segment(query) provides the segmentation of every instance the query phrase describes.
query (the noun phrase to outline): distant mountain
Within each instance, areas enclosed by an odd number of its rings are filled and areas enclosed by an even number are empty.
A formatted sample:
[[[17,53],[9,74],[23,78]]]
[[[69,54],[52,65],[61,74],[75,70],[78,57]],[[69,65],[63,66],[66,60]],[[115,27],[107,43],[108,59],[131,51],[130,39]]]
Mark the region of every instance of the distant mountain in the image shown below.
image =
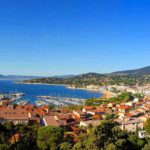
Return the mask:
[[[78,75],[72,75],[74,74],[68,75],[61,75],[50,77],[32,76],[13,75],[4,75],[0,74],[0,80],[24,80],[30,82],[38,82],[60,84],[68,84],[66,83],[72,84],[89,83],[94,83],[98,81],[103,82],[101,81],[105,81],[106,78],[111,78],[115,76],[131,76],[129,75],[139,76],[150,75],[150,66],[146,66],[148,67],[145,67],[138,69],[131,70],[119,71],[107,74],[103,74],[97,73],[92,72]]]
[[[77,77],[100,77],[105,75],[103,74],[91,72],[83,74],[80,75],[75,76]]]
[[[87,73],[78,75],[61,75],[49,77],[47,78],[51,78],[64,79],[69,79],[82,78],[89,78],[96,77],[100,77],[105,74],[93,73],[95,72],[91,72]]]
[[[3,78],[4,76],[5,75],[1,75],[0,73],[0,78]]]
[[[104,79],[102,78],[106,76],[104,74],[94,73],[87,73],[85,74],[78,75],[72,76],[66,76],[65,78],[63,77],[64,78],[60,77],[52,77],[42,78],[27,80],[23,81],[26,83],[37,83],[52,84],[58,84],[71,85],[75,85],[79,87],[83,87],[84,85],[95,84],[99,84],[100,81]]]
[[[92,72],[84,74],[67,76],[62,76],[46,77],[34,79],[25,80],[24,82],[27,83],[36,83],[53,84],[58,84],[73,85],[77,87],[84,87],[87,85],[93,84],[96,85],[111,85],[115,84],[122,85],[122,84],[126,85],[145,84],[150,83],[150,77],[149,79],[150,71],[150,66],[148,67],[141,68],[139,69],[131,70],[115,72],[107,74],[94,73]]]
[[[76,76],[72,74],[68,75],[58,75],[52,76],[55,78],[70,78]]]
[[[0,75],[0,80],[28,80],[40,78],[42,77],[36,76],[29,76],[15,75]]]
[[[150,75],[150,66],[146,66],[148,67],[144,67],[139,69],[132,70],[120,71],[111,73],[111,74],[116,75]]]

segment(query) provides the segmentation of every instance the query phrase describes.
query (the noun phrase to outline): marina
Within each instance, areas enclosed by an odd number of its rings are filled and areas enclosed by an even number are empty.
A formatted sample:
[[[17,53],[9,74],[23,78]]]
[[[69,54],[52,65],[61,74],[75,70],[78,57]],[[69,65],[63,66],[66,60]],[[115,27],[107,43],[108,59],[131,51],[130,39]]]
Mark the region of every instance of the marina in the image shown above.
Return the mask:
[[[45,96],[37,96],[37,98],[41,99],[38,101],[36,101],[36,105],[39,105],[39,102],[42,106],[43,105],[46,103],[47,105],[47,103],[53,105],[61,106],[70,105],[84,105],[85,101],[85,99],[75,98],[67,98],[59,97]]]
[[[39,101],[35,101],[36,106],[48,105],[47,104],[47,103],[41,100],[37,100]]]
[[[28,101],[28,103],[39,106],[42,105],[48,104],[59,106],[73,105],[77,105],[84,104],[85,100],[89,99],[90,98],[97,98],[102,96],[102,94],[98,92],[94,92],[85,90],[75,89],[70,89],[62,85],[48,85],[40,84],[36,85],[32,84],[17,84],[11,81],[0,80],[0,98],[10,98],[12,102],[17,104],[19,101],[26,100]]]
[[[18,105],[26,105],[30,102],[27,100],[20,100],[13,102]]]

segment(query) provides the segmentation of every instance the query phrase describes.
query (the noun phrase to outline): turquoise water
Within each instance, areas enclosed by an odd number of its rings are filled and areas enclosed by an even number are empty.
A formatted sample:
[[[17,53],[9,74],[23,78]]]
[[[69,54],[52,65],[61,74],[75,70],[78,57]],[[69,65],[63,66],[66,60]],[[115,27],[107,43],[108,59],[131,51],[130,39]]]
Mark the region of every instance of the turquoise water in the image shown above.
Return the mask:
[[[60,97],[73,98],[81,98],[86,99],[93,98],[97,98],[103,95],[101,93],[84,90],[76,89],[69,89],[64,86],[56,85],[47,85],[37,84],[39,85],[31,84],[18,84],[14,83],[11,81],[5,81],[1,80],[0,83],[0,93],[7,94],[11,92],[21,92],[25,94],[25,96],[21,99],[28,100],[34,104],[34,101],[37,100],[37,96],[43,95],[46,96]]]

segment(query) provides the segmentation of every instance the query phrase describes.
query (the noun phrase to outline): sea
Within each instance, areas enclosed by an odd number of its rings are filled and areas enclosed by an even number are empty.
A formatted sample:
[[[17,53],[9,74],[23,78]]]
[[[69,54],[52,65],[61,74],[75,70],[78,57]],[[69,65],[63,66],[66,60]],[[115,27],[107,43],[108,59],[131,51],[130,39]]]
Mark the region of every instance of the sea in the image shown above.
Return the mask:
[[[35,84],[22,84],[16,83],[12,81],[6,80],[0,80],[0,94],[4,94],[15,93],[19,92],[24,93],[24,97],[23,95],[22,100],[28,100],[31,104],[35,104],[35,101],[38,100],[37,96],[50,96],[54,97],[71,98],[79,98],[84,99],[97,98],[102,96],[102,94],[98,92],[90,91],[79,89],[70,89],[62,85],[53,85]]]

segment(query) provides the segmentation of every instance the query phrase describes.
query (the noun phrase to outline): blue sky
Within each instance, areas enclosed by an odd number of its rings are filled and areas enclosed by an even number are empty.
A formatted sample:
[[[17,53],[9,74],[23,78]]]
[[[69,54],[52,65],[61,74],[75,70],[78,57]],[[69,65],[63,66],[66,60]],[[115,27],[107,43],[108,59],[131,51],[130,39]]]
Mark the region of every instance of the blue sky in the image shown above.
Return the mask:
[[[52,75],[75,74],[90,72],[96,72],[103,73],[120,70],[137,68],[150,65],[150,5],[150,0],[70,0],[23,0],[25,1],[17,0],[1,0],[0,3],[0,74],[7,74],[38,75],[43,75],[48,76]]]

